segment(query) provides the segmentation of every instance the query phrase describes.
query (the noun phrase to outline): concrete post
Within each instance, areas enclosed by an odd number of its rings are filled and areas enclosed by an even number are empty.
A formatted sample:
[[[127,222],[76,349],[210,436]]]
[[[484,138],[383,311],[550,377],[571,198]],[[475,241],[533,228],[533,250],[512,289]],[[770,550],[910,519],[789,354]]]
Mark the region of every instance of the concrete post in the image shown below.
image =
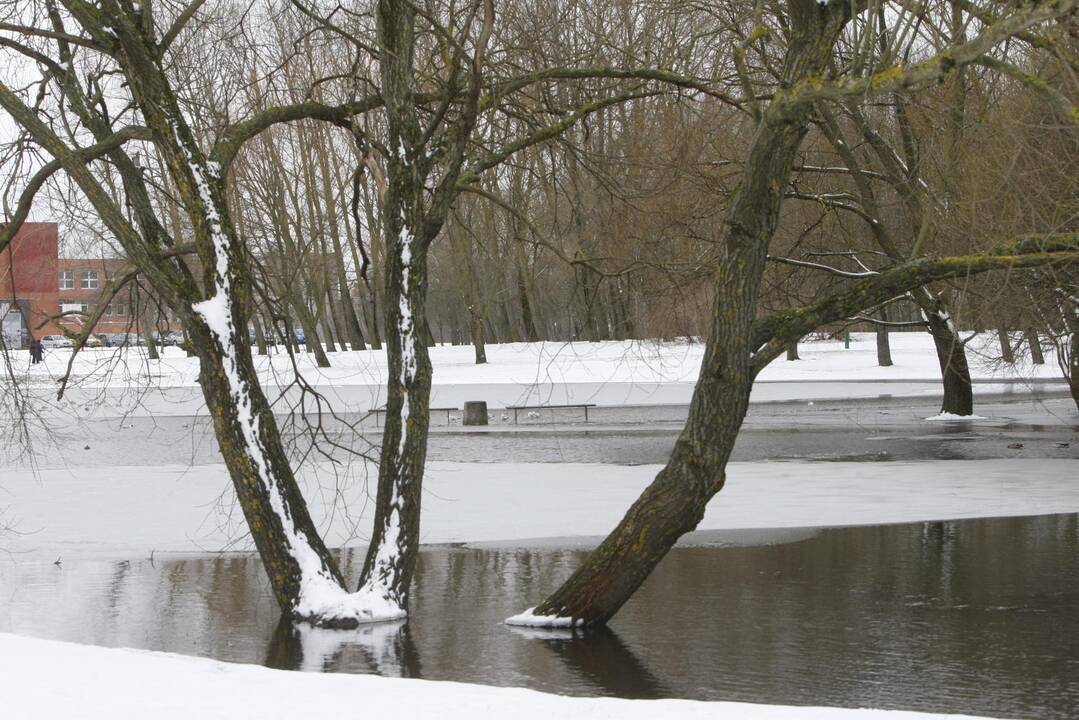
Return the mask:
[[[468,401],[464,403],[464,412],[463,425],[488,425],[488,416],[487,403],[484,401]]]

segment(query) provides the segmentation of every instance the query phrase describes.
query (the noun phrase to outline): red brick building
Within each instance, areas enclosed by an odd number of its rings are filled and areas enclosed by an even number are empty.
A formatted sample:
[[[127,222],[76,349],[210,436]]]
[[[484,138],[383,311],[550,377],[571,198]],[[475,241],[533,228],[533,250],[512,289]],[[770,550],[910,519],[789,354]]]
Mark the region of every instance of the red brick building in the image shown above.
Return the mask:
[[[8,247],[0,255],[0,306],[5,312],[0,315],[14,314],[15,307],[30,316],[22,318],[23,330],[38,338],[43,335],[59,333],[59,327],[51,318],[57,314],[59,307],[58,282],[58,229],[56,223],[26,223],[17,232]],[[10,322],[5,322],[5,336],[9,333]]]
[[[88,314],[94,310],[101,294],[111,279],[124,268],[125,261],[117,259],[68,259],[61,258],[58,262],[57,278],[58,302],[56,313],[80,313],[80,315],[65,315],[60,322],[73,331],[81,326],[81,314]],[[98,333],[112,333],[139,332],[139,327],[135,316],[137,303],[136,299],[128,289],[123,289],[109,304],[94,331]]]
[[[58,226],[54,223],[26,223],[14,237],[8,249],[0,254],[0,325],[9,346],[20,346],[32,338],[40,338],[45,335],[78,332],[86,315],[93,311],[109,281],[126,265],[122,259],[75,259],[59,258]],[[141,331],[138,315],[142,314],[152,322],[154,329],[180,329],[172,318],[159,317],[158,309],[143,295],[136,295],[132,288],[124,288],[109,304],[95,328],[94,333],[137,333]]]

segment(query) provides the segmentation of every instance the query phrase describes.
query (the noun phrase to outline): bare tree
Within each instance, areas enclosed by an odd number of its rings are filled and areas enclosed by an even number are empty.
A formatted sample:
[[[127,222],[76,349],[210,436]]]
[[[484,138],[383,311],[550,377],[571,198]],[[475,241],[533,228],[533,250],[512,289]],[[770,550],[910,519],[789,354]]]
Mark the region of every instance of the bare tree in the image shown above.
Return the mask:
[[[508,622],[547,626],[598,625],[614,615],[683,534],[695,528],[708,502],[724,485],[726,464],[743,419],[755,375],[795,339],[822,324],[844,318],[939,279],[997,268],[1076,260],[1075,236],[1051,241],[1035,240],[974,257],[912,260],[872,274],[846,290],[807,308],[757,319],[757,305],[769,247],[798,149],[808,132],[815,105],[826,101],[868,97],[937,83],[1007,39],[1072,11],[1071,4],[1046,3],[1023,6],[984,26],[970,41],[954,42],[921,61],[882,66],[846,63],[837,75],[837,45],[844,36],[855,49],[874,42],[884,25],[901,28],[921,21],[901,7],[885,9],[883,3],[857,7],[845,2],[816,3],[810,0],[792,0],[771,20],[782,29],[785,42],[764,63],[775,63],[779,77],[766,102],[752,103],[755,133],[746,154],[741,181],[728,206],[724,226],[716,242],[722,253],[714,277],[715,299],[710,333],[686,424],[665,467],[612,531],[565,583],[535,608]],[[770,34],[759,15],[755,38]],[[752,87],[747,70],[744,85]]]

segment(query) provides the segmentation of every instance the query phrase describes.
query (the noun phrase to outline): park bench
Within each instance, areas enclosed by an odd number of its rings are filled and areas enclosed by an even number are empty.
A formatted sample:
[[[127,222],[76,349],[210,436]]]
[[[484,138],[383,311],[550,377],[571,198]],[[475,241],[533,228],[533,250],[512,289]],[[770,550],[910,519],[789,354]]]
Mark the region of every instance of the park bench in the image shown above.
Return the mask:
[[[433,407],[429,408],[429,412],[445,412],[447,416],[447,424],[449,424],[451,419],[451,413],[455,412],[459,412],[459,408],[453,407]],[[376,427],[377,425],[380,414],[385,413],[386,409],[385,405],[368,410],[368,415],[374,415],[376,419]]]
[[[518,406],[507,406],[506,410],[513,410],[514,416],[514,424],[517,424],[519,411],[524,410],[561,409],[570,408],[582,408],[584,411],[584,417],[586,424],[588,421],[588,414],[589,408],[596,407],[596,404],[590,403],[577,403],[575,404],[520,405]]]

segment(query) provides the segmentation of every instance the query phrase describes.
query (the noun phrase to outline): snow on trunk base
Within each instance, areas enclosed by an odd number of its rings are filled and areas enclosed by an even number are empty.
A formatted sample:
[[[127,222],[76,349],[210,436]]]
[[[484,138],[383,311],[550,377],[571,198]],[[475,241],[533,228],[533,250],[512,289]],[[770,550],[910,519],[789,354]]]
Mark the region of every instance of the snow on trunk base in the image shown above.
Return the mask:
[[[934,422],[959,421],[986,420],[986,417],[977,415],[962,415],[946,412],[941,412],[940,414],[925,418],[925,421]]]
[[[406,618],[408,613],[381,588],[369,583],[355,592],[347,592],[333,581],[322,583],[305,576],[302,596],[294,611],[298,618],[316,625],[334,626],[394,621]],[[324,577],[320,573],[316,578]]]
[[[293,612],[297,618],[318,625],[337,626],[402,619],[407,614],[381,582],[369,583],[352,594],[345,590],[333,576],[303,530],[295,523],[267,454],[259,418],[255,415],[252,389],[243,376],[240,352],[237,346],[231,293],[230,240],[224,229],[209,182],[220,182],[220,169],[214,162],[202,167],[189,153],[188,161],[204,206],[215,257],[215,283],[212,295],[191,307],[203,320],[219,345],[224,373],[229,388],[238,426],[246,446],[247,456],[262,488],[268,496],[270,508],[280,521],[289,550],[300,572],[300,588]]]
[[[506,619],[505,624],[513,626],[543,628],[570,628],[583,625],[585,621],[567,617],[548,615],[538,615],[534,613],[535,606],[521,613]]]

